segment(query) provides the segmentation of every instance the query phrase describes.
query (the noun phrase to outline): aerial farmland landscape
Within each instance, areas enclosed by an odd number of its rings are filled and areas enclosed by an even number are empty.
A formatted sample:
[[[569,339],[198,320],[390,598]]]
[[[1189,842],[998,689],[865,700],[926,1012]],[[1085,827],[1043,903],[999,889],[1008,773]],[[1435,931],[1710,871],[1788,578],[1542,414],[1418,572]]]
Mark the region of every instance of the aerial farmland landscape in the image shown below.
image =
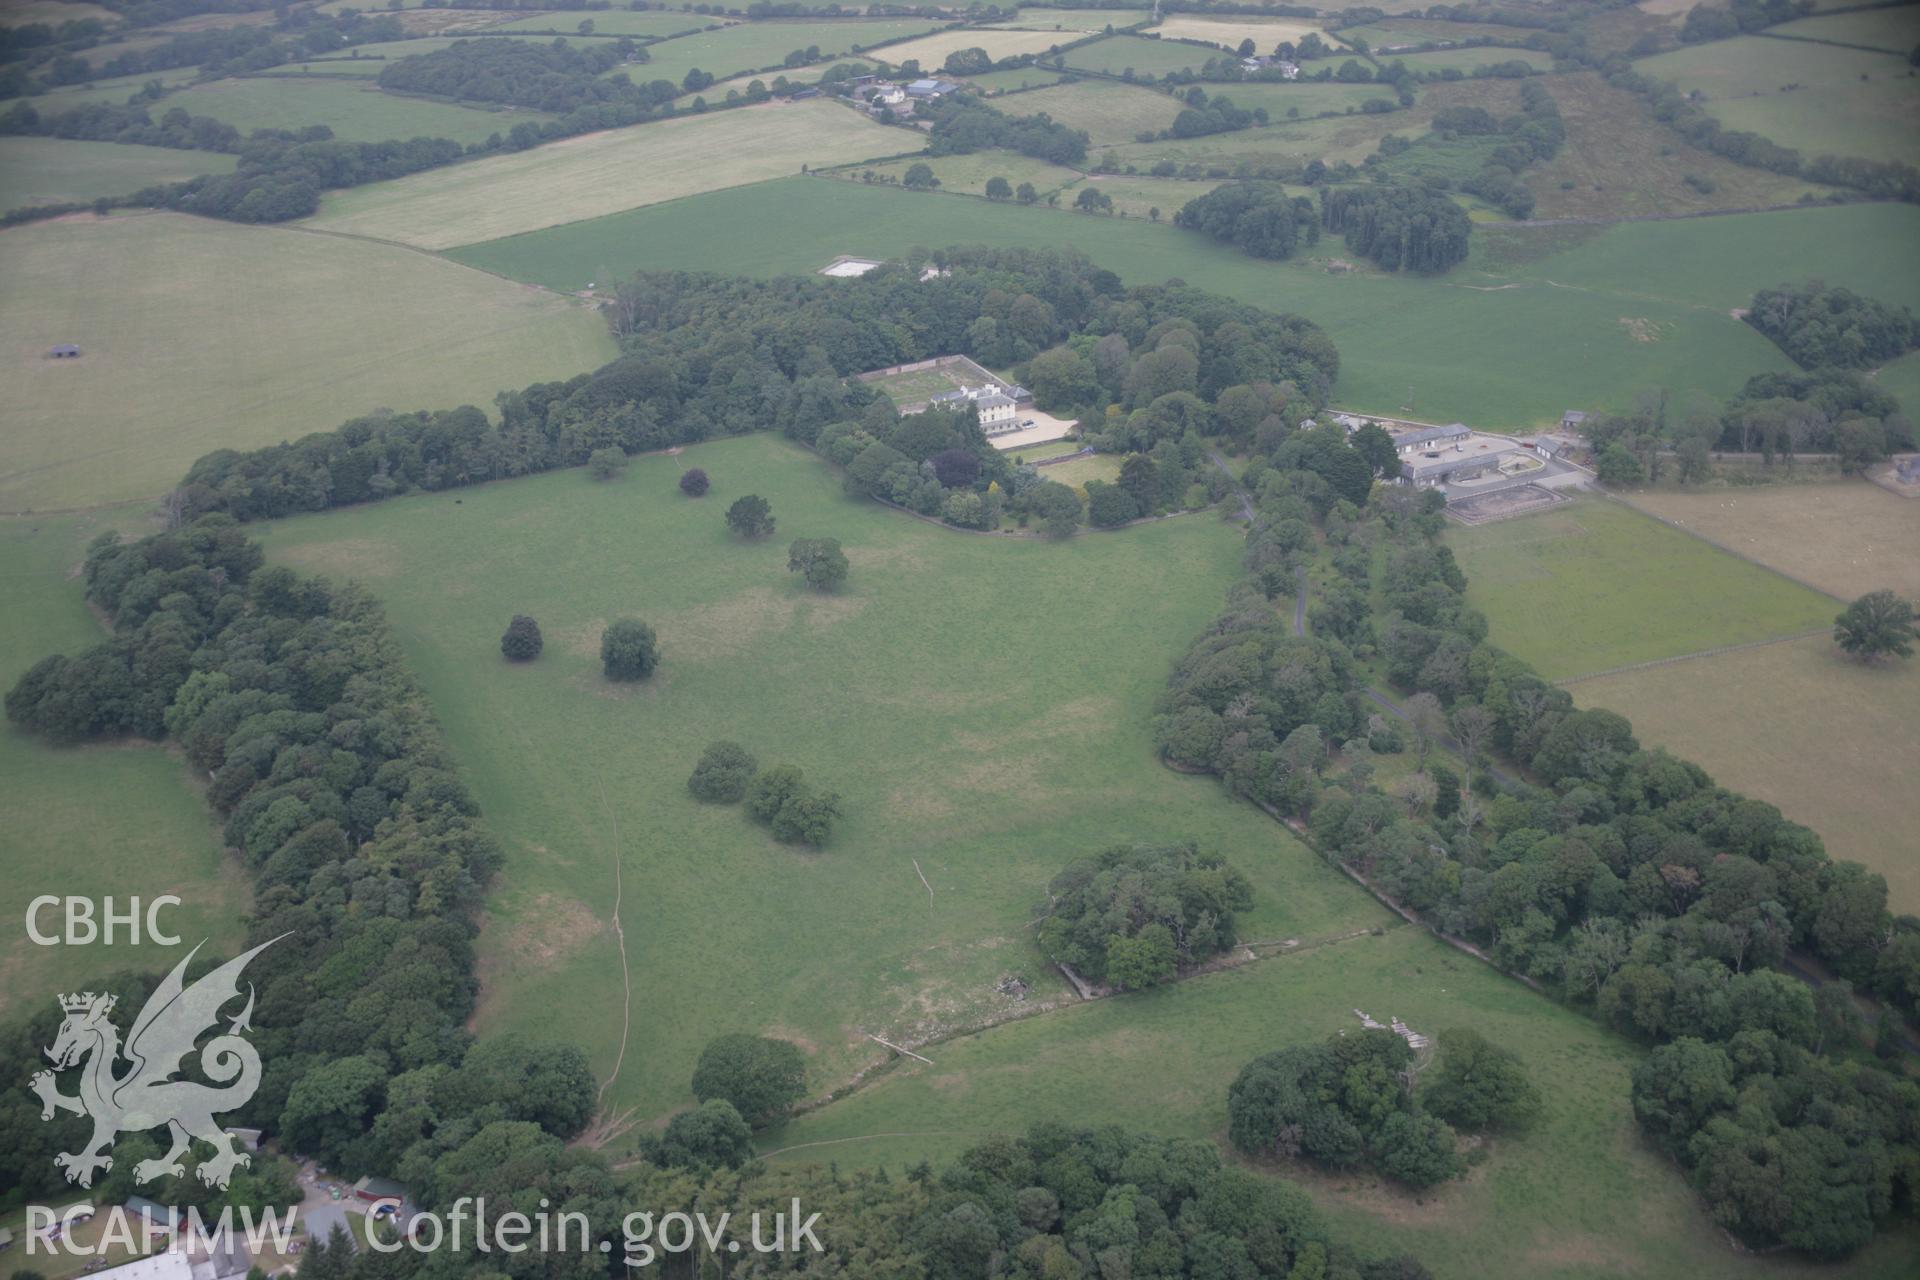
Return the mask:
[[[1920,1276],[1920,4],[1895,0],[1113,0],[1112,4],[381,0],[0,0],[0,689],[0,1280],[602,1280],[806,1276],[869,1280],[1762,1280]]]

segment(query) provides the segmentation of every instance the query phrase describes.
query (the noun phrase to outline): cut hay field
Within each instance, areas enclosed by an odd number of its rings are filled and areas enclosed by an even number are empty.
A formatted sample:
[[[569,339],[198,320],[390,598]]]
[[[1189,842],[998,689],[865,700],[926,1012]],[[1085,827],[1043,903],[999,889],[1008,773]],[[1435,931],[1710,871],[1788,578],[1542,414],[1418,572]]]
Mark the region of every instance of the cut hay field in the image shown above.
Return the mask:
[[[1223,49],[1235,49],[1246,39],[1253,39],[1258,53],[1271,55],[1279,42],[1297,43],[1309,34],[1317,34],[1328,44],[1338,45],[1340,41],[1326,30],[1326,24],[1318,19],[1310,19],[1231,15],[1173,14],[1150,30],[1166,39],[1201,40]]]
[[[1159,132],[1169,128],[1184,105],[1164,92],[1101,80],[1084,80],[1018,95],[998,104],[1002,109],[1022,115],[1046,113],[1059,122],[1087,132],[1095,145],[1131,141],[1141,132]],[[1231,86],[1236,96],[1240,86]]]
[[[317,229],[398,241],[430,249],[442,249],[529,231],[798,172],[804,167],[840,164],[899,150],[899,134],[830,101],[817,100],[734,109],[713,115],[685,117],[575,137],[509,155],[498,156],[325,195],[319,214],[305,224]]]
[[[1904,56],[1920,43],[1920,10],[1906,6],[1815,16],[1767,28],[1773,37],[1826,41],[1866,47]]]
[[[495,132],[504,135],[521,123],[543,123],[556,118],[552,114],[522,110],[489,110],[412,96],[385,93],[369,84],[326,78],[252,77],[221,79],[183,89],[162,100],[161,109],[178,108],[223,121],[246,133],[259,128],[295,129],[325,123],[341,140],[382,141],[420,137],[445,137],[464,144],[482,142]]]
[[[696,68],[720,78],[769,67],[779,68],[790,53],[817,45],[822,59],[831,59],[873,45],[933,31],[941,25],[937,19],[909,19],[818,22],[750,22],[648,45],[649,63],[623,69],[637,82],[665,79],[680,83],[688,71]]]
[[[1618,503],[1592,497],[1529,517],[1447,532],[1446,539],[1468,578],[1468,600],[1489,618],[1491,641],[1534,665],[1548,679],[1561,679],[1719,647],[1782,637],[1829,625],[1836,610],[1828,597],[1740,559]]]
[[[1846,601],[1876,589],[1892,589],[1911,599],[1920,599],[1920,502],[1906,499],[1865,481],[1699,491],[1649,490],[1629,495],[1630,504]]]
[[[995,60],[1031,53],[1045,53],[1056,45],[1078,37],[1055,32],[969,28],[947,30],[921,38],[872,50],[869,55],[897,68],[906,61],[918,61],[924,73],[931,75],[937,73],[950,53],[967,48],[982,48]]]
[[[1576,683],[1569,688],[1578,705],[1606,707],[1629,717],[1643,745],[1658,745],[1699,763],[1722,784],[1774,805],[1820,834],[1833,857],[1858,860],[1886,877],[1894,912],[1920,913],[1920,853],[1913,836],[1912,766],[1920,736],[1920,668],[1911,661],[1868,667],[1843,657],[1826,635]]]
[[[1808,159],[1827,153],[1909,163],[1920,162],[1920,84],[1903,56],[1755,36],[1705,43],[1644,59],[1633,64],[1645,75],[1675,83],[1682,91],[1703,93],[1705,109],[1728,128],[1753,132],[1781,145],[1800,150]]]
[[[933,1065],[901,1062],[861,1091],[790,1123],[761,1144],[775,1162],[836,1162],[842,1169],[886,1166],[894,1177],[924,1156],[952,1156],[988,1134],[1016,1132],[1034,1121],[1123,1126],[1224,1142],[1227,1088],[1240,1067],[1260,1053],[1316,1041],[1359,1025],[1351,1010],[1401,1017],[1422,1033],[1468,1027],[1517,1052],[1546,1097],[1543,1113],[1531,1132],[1491,1142],[1486,1161],[1460,1182],[1415,1195],[1363,1174],[1325,1175],[1294,1164],[1274,1169],[1309,1193],[1335,1230],[1381,1254],[1415,1253],[1442,1280],[1536,1280],[1540,1277],[1640,1277],[1644,1280],[1750,1280],[1758,1267],[1772,1278],[1900,1277],[1913,1261],[1914,1232],[1882,1236],[1870,1251],[1837,1269],[1775,1256],[1761,1263],[1728,1247],[1672,1165],[1639,1137],[1628,1103],[1628,1076],[1640,1050],[1416,930],[1397,925],[1385,932],[1266,959],[1153,993],[1076,1005],[927,1049]]]
[[[595,483],[580,469],[479,488],[281,523],[263,531],[270,561],[363,580],[380,596],[507,858],[483,939],[483,1031],[513,1029],[583,1045],[601,1074],[619,1057],[623,1008],[618,948],[608,920],[618,864],[634,1031],[606,1103],[652,1117],[688,1102],[687,1083],[701,1045],[718,1032],[749,1029],[790,1036],[809,1053],[811,1088],[823,1092],[886,1056],[865,1034],[911,1039],[1011,1007],[992,987],[1006,973],[1024,974],[1042,1000],[1064,992],[1023,932],[1049,879],[1073,857],[1121,840],[1195,840],[1230,857],[1257,886],[1247,937],[1324,936],[1384,922],[1385,912],[1251,808],[1224,803],[1215,782],[1165,771],[1150,747],[1150,704],[1170,660],[1216,612],[1241,555],[1238,531],[1207,514],[1063,542],[961,535],[843,495],[837,477],[808,451],[759,435],[636,460],[619,483]],[[698,804],[684,782],[702,748],[724,736],[843,795],[845,818],[823,852],[775,844],[740,808]],[[630,613],[659,629],[662,664],[649,683],[612,688],[600,676],[596,646],[606,621]],[[813,595],[785,570],[787,541],[804,535],[840,538],[854,567],[840,593]],[[725,506],[745,492],[765,495],[779,524],[775,537],[744,545],[724,528]],[[547,636],[543,658],[522,668],[500,659],[497,637],[512,612],[535,615]],[[710,473],[712,493],[690,501],[673,482],[691,464]]]
[[[128,743],[54,749],[0,721],[0,805],[8,815],[5,837],[0,839],[0,918],[8,922],[0,940],[0,1017],[43,1013],[60,992],[86,988],[108,973],[136,966],[163,968],[185,954],[165,948],[35,946],[24,929],[27,904],[40,895],[114,896],[124,910],[125,898],[176,894],[183,904],[162,914],[161,922],[189,947],[207,938],[215,949],[231,948],[242,939],[247,876],[225,857],[216,827],[182,758],[156,745]],[[8,688],[31,665],[54,652],[76,652],[106,637],[84,601],[83,585],[74,574],[89,540],[114,525],[96,516],[0,518],[0,574],[8,607],[0,610],[0,687]],[[44,930],[59,931],[51,911],[39,921]]]
[[[0,138],[0,206],[10,209],[28,205],[86,201],[99,197],[129,194],[150,185],[181,181],[203,174],[232,172],[238,158],[209,152],[36,137]]]
[[[1170,72],[1191,69],[1197,72],[1207,61],[1220,55],[1218,50],[1130,35],[1116,35],[1073,49],[1066,54],[1066,66],[1118,76],[1131,69],[1138,78],[1157,78]]]
[[[0,231],[0,353],[9,363],[8,394],[0,405],[0,511],[51,509],[151,497],[177,484],[196,457],[219,447],[247,448],[295,438],[385,406],[400,409],[491,403],[496,390],[590,370],[614,354],[603,321],[587,307],[402,248],[156,213],[99,220],[88,214]],[[47,360],[47,347],[70,341],[84,350],[79,360]]]
[[[1596,72],[1559,74],[1543,82],[1559,106],[1567,133],[1566,142],[1551,160],[1528,170],[1527,183],[1537,196],[1536,217],[1628,217],[1787,205],[1810,195],[1821,199],[1834,190],[1824,185],[1735,163],[1695,146],[1653,119],[1644,99],[1610,85]]]
[[[1308,259],[1278,264],[1255,261],[1190,233],[1137,220],[925,196],[888,187],[797,177],[459,249],[450,256],[501,274],[570,290],[583,288],[604,266],[620,276],[645,267],[764,275],[813,272],[837,256],[897,257],[911,247],[965,244],[1077,248],[1134,284],[1174,278],[1274,309],[1295,311],[1324,325],[1342,352],[1339,403],[1361,410],[1518,429],[1556,421],[1567,407],[1627,409],[1636,387],[1659,386],[1729,397],[1754,373],[1791,368],[1777,348],[1727,313],[1777,277],[1780,253],[1792,252],[1802,271],[1839,283],[1882,281],[1877,295],[1903,302],[1889,287],[1888,248],[1920,228],[1920,209],[1874,204],[1698,221],[1624,224],[1604,229],[1521,228],[1482,238],[1476,257],[1493,250],[1493,271],[1465,268],[1440,279],[1326,272],[1325,260],[1345,254],[1338,239],[1325,240]],[[777,216],[781,235],[764,234]]]

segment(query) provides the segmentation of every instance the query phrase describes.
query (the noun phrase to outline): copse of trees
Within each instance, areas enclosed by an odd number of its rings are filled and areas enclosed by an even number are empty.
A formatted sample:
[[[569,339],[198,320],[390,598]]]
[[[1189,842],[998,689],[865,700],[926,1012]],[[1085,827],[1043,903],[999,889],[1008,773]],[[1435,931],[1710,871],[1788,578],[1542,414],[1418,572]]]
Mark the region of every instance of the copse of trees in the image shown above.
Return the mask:
[[[1250,882],[1217,856],[1201,854],[1194,844],[1176,846],[1116,846],[1070,864],[1048,887],[1048,906],[1039,928],[1039,943],[1046,953],[1090,982],[1137,990],[1171,981],[1184,969],[1230,950],[1236,941],[1236,914],[1252,906]]]
[[[1910,309],[1896,308],[1842,288],[1811,281],[1799,286],[1784,286],[1758,291],[1744,316],[1746,322],[1767,337],[1804,369],[1842,368],[1855,370],[1876,367],[1913,349],[1920,336]]]
[[[806,1093],[806,1065],[798,1048],[789,1041],[735,1032],[714,1038],[702,1051],[691,1082],[693,1094],[704,1105],[718,1099],[729,1105],[752,1129],[764,1128],[784,1120]]]
[[[1045,112],[1030,116],[1010,116],[969,95],[952,95],[931,104],[923,103],[919,109],[934,119],[928,138],[928,153],[935,156],[962,154],[995,148],[1014,151],[1057,164],[1078,167],[1084,164],[1090,139],[1087,133],[1054,121]]]
[[[843,814],[838,793],[818,791],[807,782],[801,770],[792,765],[776,765],[765,770],[753,779],[746,796],[746,808],[751,817],[768,825],[776,839],[789,844],[804,844],[814,848],[824,847],[831,838],[833,823]]]
[[[468,101],[517,106],[561,114],[589,105],[622,103],[652,108],[678,94],[661,92],[654,84],[634,85],[626,74],[605,75],[620,65],[650,60],[645,48],[624,37],[616,40],[593,40],[574,45],[561,38],[545,44],[534,40],[500,39],[459,40],[443,48],[399,58],[382,69],[377,79],[381,89]]]
[[[1321,222],[1310,198],[1292,195],[1279,183],[1237,182],[1222,185],[1186,204],[1174,215],[1175,226],[1197,231],[1258,258],[1283,259],[1291,256],[1297,247],[1317,244]]]
[[[1472,223],[1466,211],[1443,193],[1421,187],[1385,186],[1322,188],[1321,217],[1325,231],[1342,234],[1349,251],[1368,258],[1387,271],[1443,272],[1468,258]]]

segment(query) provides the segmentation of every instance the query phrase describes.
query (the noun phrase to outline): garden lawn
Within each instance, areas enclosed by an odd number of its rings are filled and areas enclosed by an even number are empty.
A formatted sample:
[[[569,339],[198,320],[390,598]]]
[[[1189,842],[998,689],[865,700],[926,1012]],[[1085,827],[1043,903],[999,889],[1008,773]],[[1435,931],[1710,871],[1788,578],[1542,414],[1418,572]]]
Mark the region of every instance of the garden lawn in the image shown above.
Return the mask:
[[[7,815],[5,838],[0,840],[0,917],[8,923],[0,939],[0,1018],[45,1013],[59,993],[97,988],[104,976],[133,967],[164,971],[205,939],[213,951],[231,950],[241,941],[248,896],[246,871],[224,855],[216,826],[183,759],[156,745],[134,742],[55,748],[0,720],[0,811]],[[0,517],[0,553],[7,607],[0,610],[0,688],[9,688],[33,664],[54,652],[77,652],[106,638],[85,602],[83,584],[74,574],[89,540],[115,525],[109,517]],[[40,946],[32,943],[24,928],[28,904],[40,895],[114,898],[121,911],[135,895],[146,902],[169,893],[181,898],[182,906],[162,910],[159,924],[182,939],[178,950],[151,945]],[[44,932],[61,933],[58,909],[43,911],[38,923]],[[139,514],[123,511],[119,519],[138,536]]]
[[[1835,611],[1833,600],[1614,502],[1596,498],[1493,524],[1448,530],[1446,538],[1468,580],[1468,601],[1488,617],[1491,642],[1528,662],[1552,680],[1720,647],[1792,635],[1829,624]]]
[[[1382,922],[1386,913],[1254,809],[1226,802],[1215,781],[1164,770],[1150,746],[1151,705],[1172,659],[1218,611],[1240,562],[1239,531],[1207,513],[1063,542],[961,534],[842,494],[837,475],[797,445],[758,435],[635,460],[622,480],[597,484],[581,469],[284,522],[263,531],[271,562],[365,581],[381,599],[507,858],[483,937],[481,1028],[583,1045],[602,1076],[619,1060],[623,1007],[620,955],[610,924],[617,886],[632,993],[632,1035],[605,1104],[651,1118],[689,1102],[688,1080],[702,1045],[724,1031],[788,1035],[808,1053],[810,1089],[824,1093],[885,1055],[866,1035],[911,1041],[1019,1007],[992,988],[1006,974],[1023,974],[1041,1000],[1065,994],[1025,930],[1049,880],[1072,859],[1119,841],[1196,841],[1229,857],[1257,887],[1248,937],[1316,937]],[[843,797],[845,817],[822,852],[777,844],[737,806],[701,805],[684,784],[703,747],[723,737],[743,743],[765,765],[789,762]],[[662,664],[649,682],[620,686],[603,680],[597,654],[602,627],[629,614],[658,628]],[[788,541],[805,535],[840,538],[853,567],[837,594],[816,595],[785,569]],[[526,667],[503,662],[498,637],[513,612],[533,614],[546,634],[544,656]],[[734,539],[721,517],[746,492],[770,500],[778,534],[755,544]],[[674,482],[689,465],[710,473],[712,493],[688,500]]]
[[[14,136],[0,139],[0,204],[9,209],[26,205],[90,201],[98,197],[126,195],[150,185],[183,181],[202,174],[231,172],[237,163],[236,157],[209,152],[36,137]]]
[[[615,354],[603,320],[587,306],[398,247],[165,213],[97,219],[87,214],[0,232],[0,354],[8,363],[8,394],[0,404],[0,511],[44,510],[154,497],[179,483],[194,460],[217,447],[250,448],[300,437],[377,409],[490,405],[495,391],[591,370]],[[48,348],[67,342],[82,347],[79,359],[48,359]]]
[[[683,117],[579,136],[528,149],[325,195],[320,212],[305,224],[323,230],[401,241],[428,249],[442,249],[580,220],[801,171],[805,167],[838,164],[899,151],[900,134],[826,99],[739,108],[711,115]],[[780,211],[769,206],[768,217],[777,220]]]

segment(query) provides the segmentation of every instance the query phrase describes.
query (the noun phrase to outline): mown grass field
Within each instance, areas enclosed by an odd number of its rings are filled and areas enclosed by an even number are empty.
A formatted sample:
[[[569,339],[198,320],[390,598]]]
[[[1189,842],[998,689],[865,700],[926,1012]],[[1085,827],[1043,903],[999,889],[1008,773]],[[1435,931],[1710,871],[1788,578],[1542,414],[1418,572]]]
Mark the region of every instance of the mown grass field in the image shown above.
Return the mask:
[[[1754,373],[1791,368],[1777,348],[1728,314],[1760,287],[1777,284],[1781,252],[1792,252],[1803,273],[1862,288],[1899,303],[1886,248],[1920,227],[1920,211],[1901,206],[1867,205],[1699,221],[1625,224],[1603,229],[1530,228],[1477,234],[1476,259],[1441,279],[1326,272],[1325,260],[1347,254],[1338,238],[1325,239],[1307,260],[1257,262],[1194,234],[1141,221],[925,196],[888,187],[795,178],[458,249],[450,256],[501,274],[565,289],[581,289],[605,267],[619,276],[644,267],[697,269],[757,275],[813,272],[838,255],[893,257],[912,247],[966,244],[1077,248],[1134,284],[1174,278],[1274,309],[1295,311],[1325,326],[1342,352],[1338,402],[1353,409],[1516,429],[1555,422],[1566,408],[1628,408],[1635,388],[1656,386],[1730,396]],[[1482,255],[1496,259],[1485,273],[1474,268]],[[780,236],[764,234],[777,218]]]
[[[84,201],[99,197],[129,194],[152,184],[182,181],[201,174],[231,172],[237,163],[236,157],[207,152],[60,139],[16,136],[0,139],[0,204],[10,209],[27,205]]]
[[[1895,912],[1920,912],[1920,856],[1912,837],[1911,778],[1916,736],[1920,734],[1920,670],[1910,660],[1869,667],[1848,659],[1823,635],[1770,646],[1576,683],[1569,688],[1579,706],[1602,706],[1629,717],[1642,744],[1662,746],[1705,767],[1720,783],[1778,806],[1787,816],[1816,830],[1833,856],[1859,861],[1886,877]]]
[[[1876,589],[1894,589],[1909,598],[1920,599],[1920,510],[1920,505],[1870,483],[1859,481],[1700,491],[1653,489],[1629,495],[1632,505],[1846,601]]]
[[[178,106],[192,113],[222,120],[245,133],[260,128],[296,129],[316,124],[327,124],[340,139],[363,141],[381,141],[419,137],[444,137],[465,144],[485,141],[492,134],[506,135],[517,123],[543,123],[554,118],[551,114],[522,110],[489,110],[412,96],[391,94],[351,80],[283,77],[227,78],[183,89],[162,100],[161,111]]]
[[[1229,856],[1258,887],[1248,937],[1312,937],[1377,924],[1385,913],[1251,808],[1224,803],[1213,780],[1173,774],[1156,763],[1149,737],[1150,704],[1171,659],[1218,610],[1241,553],[1237,530],[1207,513],[1067,542],[960,535],[848,497],[817,457],[771,437],[749,437],[636,461],[622,481],[598,484],[579,470],[300,520],[263,531],[271,561],[364,580],[379,594],[508,858],[484,938],[482,1031],[514,1029],[583,1045],[602,1074],[618,1056],[623,1021],[619,954],[610,926],[617,863],[634,1017],[623,1068],[605,1101],[650,1118],[683,1104],[699,1048],[716,1033],[745,1029],[788,1035],[808,1050],[812,1088],[823,1092],[886,1055],[866,1034],[912,1039],[1010,1007],[992,987],[1006,973],[1023,973],[1043,1000],[1061,992],[1023,930],[1049,879],[1073,857],[1121,840],[1196,840]],[[742,742],[765,764],[789,761],[844,798],[845,818],[824,852],[778,845],[739,808],[696,803],[684,782],[703,746],[722,736]],[[650,683],[612,688],[599,675],[597,639],[609,618],[643,616],[659,630],[662,664]],[[854,568],[839,594],[813,595],[786,570],[786,545],[797,536],[839,537]],[[779,531],[756,545],[735,541],[721,519],[728,503],[750,491],[770,499]],[[499,657],[498,634],[516,610],[540,620],[547,646],[537,664],[512,668]],[[706,499],[684,499],[673,481],[690,464],[712,476]]]
[[[1680,49],[1635,62],[1638,71],[1705,95],[1704,108],[1729,129],[1751,131],[1812,158],[1824,153],[1912,163],[1920,160],[1920,78],[1914,78],[1904,56],[1756,36],[1743,36]]]
[[[877,44],[935,30],[941,24],[935,19],[906,19],[820,22],[751,22],[647,45],[648,63],[625,69],[636,82],[665,79],[680,83],[688,71],[697,68],[719,78],[769,67],[780,68],[789,53],[817,45],[823,60]]]
[[[1920,11],[1903,7],[1889,8],[1809,17],[1769,28],[1769,34],[1778,37],[1827,41],[1861,46],[1904,55],[1920,44]]]
[[[996,105],[1019,116],[1045,113],[1061,123],[1087,132],[1095,145],[1133,141],[1140,132],[1158,132],[1168,128],[1184,105],[1164,92],[1101,80],[1083,80],[1012,97]]]
[[[899,150],[899,134],[835,103],[816,100],[741,108],[707,116],[691,116],[574,137],[534,148],[325,195],[319,214],[305,224],[324,230],[400,241],[427,249],[445,249],[799,172],[805,167],[839,164]]]
[[[1044,53],[1056,45],[1078,37],[1054,32],[970,28],[945,31],[873,50],[870,55],[896,68],[908,61],[917,61],[925,75],[938,74],[947,56],[954,51],[971,48],[983,48],[993,60],[1029,53]]]
[[[1833,600],[1612,501],[1587,499],[1540,514],[1473,528],[1451,528],[1445,536],[1469,581],[1468,600],[1490,619],[1490,638],[1552,679],[1590,674],[1630,664],[1793,634],[1829,624],[1836,609]]]
[[[1788,205],[1810,195],[1823,198],[1834,190],[1817,183],[1735,163],[1689,143],[1653,119],[1643,99],[1610,85],[1595,72],[1574,72],[1543,81],[1559,106],[1567,134],[1566,142],[1551,160],[1528,170],[1527,183],[1536,196],[1536,217],[1629,217]]]
[[[1208,60],[1219,55],[1218,50],[1131,35],[1116,35],[1069,51],[1066,56],[1066,66],[1120,76],[1130,69],[1140,78],[1163,76],[1169,72],[1187,69],[1199,70]]]
[[[926,1154],[952,1156],[987,1134],[1019,1131],[1034,1121],[1119,1125],[1224,1142],[1227,1088],[1242,1065],[1262,1053],[1357,1028],[1356,1006],[1381,1019],[1397,1015],[1422,1032],[1469,1027],[1518,1053],[1545,1096],[1544,1112],[1531,1132],[1490,1142],[1486,1161],[1462,1180],[1416,1196],[1365,1175],[1328,1176],[1294,1164],[1273,1170],[1304,1187],[1335,1228],[1375,1253],[1415,1252],[1443,1280],[1634,1276],[1658,1280],[1735,1280],[1761,1269],[1769,1276],[1901,1276],[1912,1263],[1914,1234],[1883,1236],[1868,1253],[1836,1269],[1775,1257],[1760,1261],[1729,1249],[1670,1163],[1640,1140],[1628,1105],[1628,1075],[1639,1049],[1408,926],[1269,959],[1148,994],[1076,1005],[927,1049],[934,1066],[904,1061],[851,1097],[802,1117],[761,1143],[776,1162],[837,1162],[843,1169],[885,1165],[894,1177]]]
[[[585,371],[612,357],[613,346],[600,317],[584,306],[402,248],[156,213],[98,220],[88,215],[17,227],[0,234],[0,357],[8,361],[8,394],[0,405],[0,511],[44,510],[156,496],[178,483],[194,459],[213,449],[255,447],[334,427],[346,418],[378,409],[490,405],[497,389]],[[46,349],[60,342],[82,346],[79,360],[47,360]]]
[[[1225,96],[1242,109],[1266,108],[1271,121],[1290,119],[1295,112],[1302,118],[1361,110],[1365,102],[1376,99],[1397,102],[1393,89],[1379,84],[1349,84],[1334,82],[1246,82],[1211,86],[1207,91],[1214,97]]]
[[[244,936],[240,918],[248,902],[246,873],[228,858],[184,760],[156,745],[132,743],[54,749],[0,721],[0,808],[7,812],[6,836],[0,840],[0,916],[8,923],[0,939],[0,1017],[45,1010],[59,993],[85,988],[107,974],[135,967],[166,969],[204,938],[216,949],[232,948]],[[7,688],[34,663],[54,652],[77,652],[105,638],[73,573],[91,539],[114,525],[110,516],[0,517],[0,575],[7,604],[0,612],[0,688]],[[182,938],[182,950],[153,946],[38,946],[24,928],[28,903],[42,895],[113,898],[122,912],[133,895],[147,901],[170,892],[183,904],[162,912],[161,924]],[[42,931],[61,932],[57,911],[43,912]],[[138,515],[122,512],[121,518],[137,525]]]

